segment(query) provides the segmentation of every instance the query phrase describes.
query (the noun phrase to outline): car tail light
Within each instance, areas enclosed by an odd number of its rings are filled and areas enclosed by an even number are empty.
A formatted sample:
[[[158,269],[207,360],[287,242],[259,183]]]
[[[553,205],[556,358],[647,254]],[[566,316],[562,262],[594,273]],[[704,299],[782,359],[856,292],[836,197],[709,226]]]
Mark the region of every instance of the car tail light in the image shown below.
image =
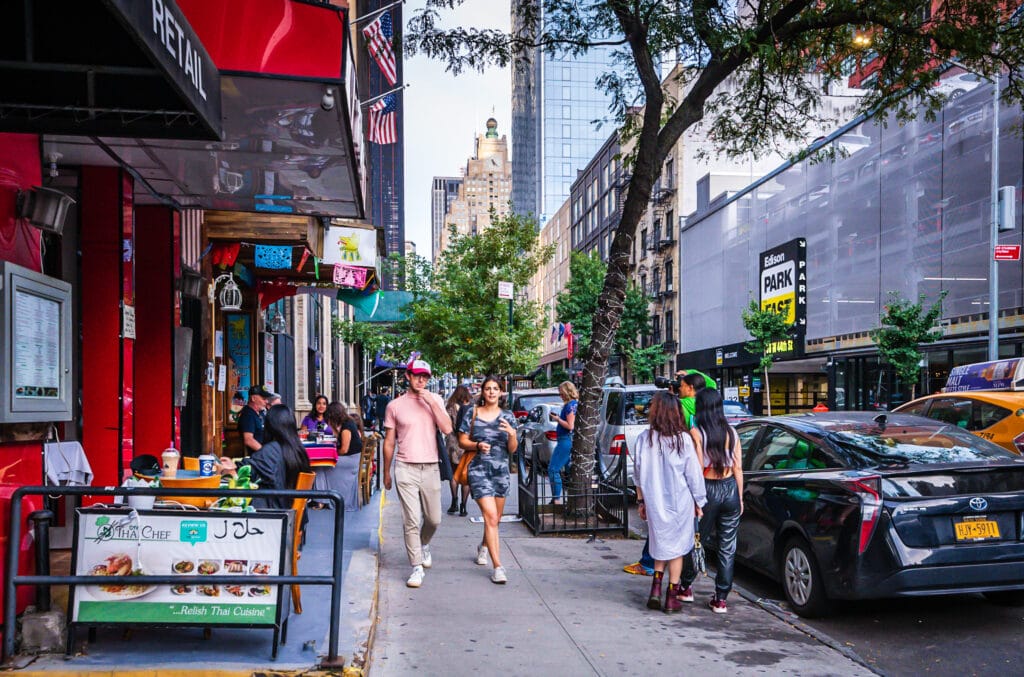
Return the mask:
[[[515,411],[514,416],[518,421],[522,422],[527,419],[529,415],[529,411]]]
[[[870,476],[847,482],[846,485],[859,497],[861,505],[861,522],[859,534],[859,542],[858,553],[863,555],[872,536],[882,511],[882,504],[880,488],[880,476]]]
[[[557,441],[557,431],[551,430],[552,431],[547,431],[545,432],[545,436],[548,440],[553,441]]]
[[[614,456],[623,455],[628,455],[628,451],[625,436],[622,434],[617,434],[613,439],[610,446],[609,454]]]
[[[1013,439],[1013,443],[1018,453],[1024,455],[1024,431]]]

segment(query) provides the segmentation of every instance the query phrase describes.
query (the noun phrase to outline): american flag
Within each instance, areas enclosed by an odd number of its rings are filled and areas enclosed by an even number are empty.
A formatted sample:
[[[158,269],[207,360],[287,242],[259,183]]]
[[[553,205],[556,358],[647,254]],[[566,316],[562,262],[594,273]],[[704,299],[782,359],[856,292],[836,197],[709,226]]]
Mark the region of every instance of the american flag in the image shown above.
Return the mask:
[[[397,116],[396,112],[397,102],[394,94],[388,94],[373,104],[369,110],[369,141],[382,145],[397,143]]]
[[[363,33],[367,41],[367,47],[370,54],[377,63],[387,81],[392,85],[396,85],[397,77],[395,54],[392,47],[393,27],[390,13],[385,11],[378,18],[363,29]]]

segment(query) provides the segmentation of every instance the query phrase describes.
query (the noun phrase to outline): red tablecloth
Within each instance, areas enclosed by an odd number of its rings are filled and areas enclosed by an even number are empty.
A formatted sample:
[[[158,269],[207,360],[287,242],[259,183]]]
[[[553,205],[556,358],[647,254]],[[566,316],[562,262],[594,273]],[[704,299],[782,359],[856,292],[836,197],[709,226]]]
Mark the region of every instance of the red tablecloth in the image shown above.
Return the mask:
[[[336,465],[338,457],[337,450],[334,444],[308,443],[304,443],[304,447],[309,457],[312,467],[332,467]]]

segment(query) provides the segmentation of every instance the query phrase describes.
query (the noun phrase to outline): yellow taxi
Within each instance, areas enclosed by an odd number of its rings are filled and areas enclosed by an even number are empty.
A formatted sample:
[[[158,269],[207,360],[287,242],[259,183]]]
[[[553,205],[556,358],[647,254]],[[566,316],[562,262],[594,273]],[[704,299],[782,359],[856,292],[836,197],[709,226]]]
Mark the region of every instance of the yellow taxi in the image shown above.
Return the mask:
[[[896,408],[896,412],[920,415],[961,427],[1014,453],[1024,454],[1024,359],[1016,358],[958,366],[952,369],[942,392],[922,397]]]

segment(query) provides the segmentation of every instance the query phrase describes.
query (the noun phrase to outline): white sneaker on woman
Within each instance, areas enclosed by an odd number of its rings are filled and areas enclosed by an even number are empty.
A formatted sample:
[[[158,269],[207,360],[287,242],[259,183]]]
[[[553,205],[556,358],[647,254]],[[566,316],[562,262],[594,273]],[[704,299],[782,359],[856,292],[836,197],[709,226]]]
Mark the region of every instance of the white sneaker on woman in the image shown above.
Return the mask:
[[[477,565],[486,565],[488,560],[488,548],[482,544],[478,546],[476,559],[475,561]]]
[[[424,569],[422,565],[414,566],[412,573],[407,580],[407,587],[414,588],[420,587],[425,575]]]
[[[494,568],[491,578],[492,582],[496,584],[505,584],[508,579],[504,567],[499,566]]]

